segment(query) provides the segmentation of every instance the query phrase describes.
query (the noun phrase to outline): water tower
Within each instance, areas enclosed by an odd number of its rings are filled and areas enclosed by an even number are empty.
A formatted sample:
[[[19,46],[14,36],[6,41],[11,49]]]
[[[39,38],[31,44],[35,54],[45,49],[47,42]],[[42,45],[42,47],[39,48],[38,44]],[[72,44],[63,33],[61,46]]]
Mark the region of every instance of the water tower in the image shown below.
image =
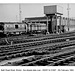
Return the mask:
[[[63,8],[57,5],[53,5],[51,6],[44,6],[44,14],[46,15],[47,19],[47,33],[51,33],[58,32],[58,27],[57,29],[58,23],[58,18],[59,20],[60,30],[61,28],[61,15],[63,15]],[[49,20],[50,20],[50,21],[49,22]]]

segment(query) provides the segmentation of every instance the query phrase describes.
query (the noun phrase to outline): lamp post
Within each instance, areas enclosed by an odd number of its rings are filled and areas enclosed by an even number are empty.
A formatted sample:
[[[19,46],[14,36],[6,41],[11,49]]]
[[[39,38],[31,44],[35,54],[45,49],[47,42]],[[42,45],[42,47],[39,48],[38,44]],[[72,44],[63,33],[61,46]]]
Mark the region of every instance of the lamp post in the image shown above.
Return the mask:
[[[69,24],[70,26],[69,17],[69,13],[70,7],[69,9],[69,4],[66,6],[68,6],[67,10],[68,14],[68,23],[67,21],[68,30],[69,32]]]

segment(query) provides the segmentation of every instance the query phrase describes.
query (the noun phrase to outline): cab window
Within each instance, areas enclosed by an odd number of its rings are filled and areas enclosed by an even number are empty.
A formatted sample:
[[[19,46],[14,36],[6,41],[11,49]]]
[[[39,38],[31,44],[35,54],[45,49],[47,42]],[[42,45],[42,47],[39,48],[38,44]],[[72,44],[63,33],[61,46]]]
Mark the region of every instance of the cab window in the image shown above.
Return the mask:
[[[3,26],[0,26],[0,30],[3,30],[4,29]]]
[[[26,30],[26,25],[25,28]]]
[[[18,29],[18,25],[15,25],[15,28]]]

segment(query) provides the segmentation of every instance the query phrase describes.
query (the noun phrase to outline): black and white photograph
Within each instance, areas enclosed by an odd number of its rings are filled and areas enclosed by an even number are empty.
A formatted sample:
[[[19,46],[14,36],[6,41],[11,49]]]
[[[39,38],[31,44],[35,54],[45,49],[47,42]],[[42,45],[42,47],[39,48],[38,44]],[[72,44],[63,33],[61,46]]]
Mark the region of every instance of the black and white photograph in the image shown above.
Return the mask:
[[[0,3],[0,66],[75,66],[75,3]]]

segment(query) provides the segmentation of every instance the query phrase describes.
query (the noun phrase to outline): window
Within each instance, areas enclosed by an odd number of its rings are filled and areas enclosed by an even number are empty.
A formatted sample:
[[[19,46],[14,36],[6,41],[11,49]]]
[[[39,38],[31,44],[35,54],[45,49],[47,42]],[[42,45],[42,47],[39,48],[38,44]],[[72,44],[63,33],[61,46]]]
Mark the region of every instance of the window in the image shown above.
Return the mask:
[[[0,30],[4,30],[3,26],[0,26]]]
[[[10,27],[13,27],[13,24],[10,24]]]
[[[6,27],[9,27],[8,23],[7,25],[6,23]]]
[[[26,30],[26,25],[25,28]]]
[[[18,29],[18,25],[15,25],[15,28]]]
[[[21,27],[24,27],[24,24],[21,24]]]

